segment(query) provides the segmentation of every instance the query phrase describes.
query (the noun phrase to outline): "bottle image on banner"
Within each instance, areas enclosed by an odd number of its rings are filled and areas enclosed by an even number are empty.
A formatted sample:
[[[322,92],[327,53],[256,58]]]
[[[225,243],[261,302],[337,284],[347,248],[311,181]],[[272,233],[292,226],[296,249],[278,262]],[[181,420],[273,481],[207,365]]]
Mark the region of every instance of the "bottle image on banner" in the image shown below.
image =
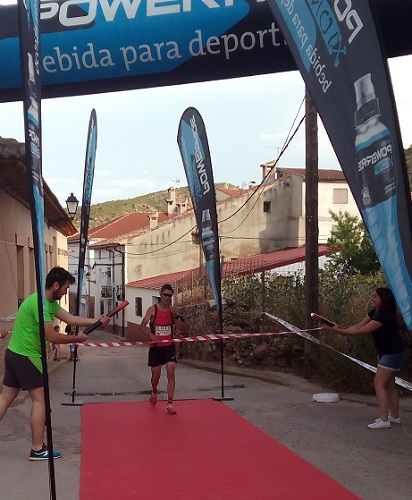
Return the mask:
[[[34,70],[33,59],[32,55],[28,52],[28,70],[29,76],[28,85],[29,91],[30,105],[28,111],[28,115],[30,120],[38,127],[39,125],[39,117],[37,97],[35,90],[35,85],[36,83]]]
[[[370,72],[354,82],[357,108],[355,114],[356,137],[355,144],[358,163],[357,170],[361,188],[361,211],[377,255],[381,263],[385,263],[385,274],[406,324],[409,330],[412,326],[412,313],[409,299],[412,295],[412,283],[406,266],[401,244],[397,210],[396,179],[392,141],[390,131],[380,120],[380,113],[379,100],[376,96]]]
[[[214,260],[214,250],[215,238],[212,227],[212,223],[210,215],[210,209],[205,209],[202,213],[202,220],[201,224],[202,236],[202,245],[204,250],[205,258],[207,262]]]
[[[209,276],[213,291],[215,297],[217,297],[217,292],[215,280],[215,274],[214,270],[215,262],[215,236],[212,227],[212,223],[209,209],[202,210],[201,232],[202,230],[202,244],[204,252],[206,264],[206,268]]]

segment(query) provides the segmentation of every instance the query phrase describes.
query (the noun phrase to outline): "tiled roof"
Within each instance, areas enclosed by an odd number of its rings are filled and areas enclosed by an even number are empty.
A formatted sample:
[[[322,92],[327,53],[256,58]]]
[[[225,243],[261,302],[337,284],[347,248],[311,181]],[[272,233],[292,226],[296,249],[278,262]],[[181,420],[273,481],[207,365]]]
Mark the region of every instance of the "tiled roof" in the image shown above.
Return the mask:
[[[144,279],[131,282],[126,285],[135,288],[156,289],[160,289],[164,284],[169,283],[173,286],[176,281],[179,281],[187,277],[187,278],[191,277],[193,272],[193,277],[195,278],[199,277],[199,268],[196,269],[166,274]]]
[[[149,217],[155,212],[132,212],[105,223],[89,230],[89,247],[95,246],[117,244],[122,244],[129,240],[142,234],[150,229],[149,222]],[[183,219],[194,215],[193,209],[190,205],[186,211],[181,214],[173,213],[168,215],[166,212],[159,213],[158,220],[158,227],[176,220],[176,218]],[[238,189],[233,191],[231,198],[250,196],[254,189]],[[70,243],[78,242],[80,238],[79,233],[68,239]],[[221,201],[217,201],[217,206],[228,203],[228,199]],[[276,178],[273,183],[279,182]],[[265,188],[272,184],[271,181]]]
[[[318,169],[318,175],[319,181],[331,182],[340,181],[346,181],[346,178],[341,170],[329,169]],[[276,166],[276,161],[272,161],[266,163],[262,165],[268,167],[268,169],[272,169],[274,166],[273,174],[275,171],[280,172],[291,173],[301,177],[304,181],[306,178],[306,168],[294,168],[282,167]]]
[[[220,191],[228,195],[229,196],[235,196],[239,194],[243,194],[245,190],[238,188],[234,188],[230,189],[228,188],[224,188],[218,187],[220,188],[216,188],[216,191]]]
[[[319,181],[327,181],[331,182],[336,181],[346,181],[346,178],[341,170],[327,169],[318,169],[318,175]],[[305,181],[306,175],[306,169],[296,168],[279,168],[278,166],[277,170],[288,172],[301,176]]]
[[[25,164],[25,144],[10,138],[4,138],[0,137],[0,187],[6,192],[20,203],[30,209],[30,197],[29,186],[27,178],[27,170]],[[48,223],[57,229],[65,236],[70,236],[76,233],[76,229],[55,195],[48,186],[43,178],[44,200],[44,211],[45,217]]]
[[[251,272],[260,272],[264,270],[269,270],[290,265],[305,260],[306,246],[295,247],[251,256],[229,261],[224,263],[223,270],[224,276],[235,273],[240,274],[247,274]],[[323,256],[330,252],[326,245],[320,244],[318,247],[318,256]]]
[[[261,271],[274,269],[290,265],[305,260],[305,246],[295,247],[251,256],[230,261],[224,263],[222,277],[226,277],[232,274],[245,274],[261,272]],[[127,286],[135,288],[154,289],[159,289],[166,283],[174,284],[175,282],[187,279],[188,283],[192,278],[198,278],[200,271],[198,267],[193,269],[174,273],[166,274],[143,279],[128,283]],[[326,245],[322,244],[318,246],[318,256],[323,256],[330,252]]]
[[[150,216],[154,214],[154,212],[131,212],[109,222],[100,225],[94,228],[89,230],[89,241],[96,240],[106,240],[115,239],[141,231],[141,230],[150,228]],[[159,224],[173,218],[174,214],[168,216],[166,213],[159,213],[158,218]],[[79,241],[80,235],[78,234],[71,238],[70,237],[70,242]]]

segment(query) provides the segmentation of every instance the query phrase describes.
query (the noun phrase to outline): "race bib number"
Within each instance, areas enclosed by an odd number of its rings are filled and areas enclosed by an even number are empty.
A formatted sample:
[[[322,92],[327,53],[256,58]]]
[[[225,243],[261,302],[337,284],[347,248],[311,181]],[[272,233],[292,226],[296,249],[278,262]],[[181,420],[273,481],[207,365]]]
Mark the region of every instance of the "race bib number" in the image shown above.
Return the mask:
[[[156,326],[155,334],[162,337],[165,336],[169,336],[172,334],[172,330],[171,326]]]

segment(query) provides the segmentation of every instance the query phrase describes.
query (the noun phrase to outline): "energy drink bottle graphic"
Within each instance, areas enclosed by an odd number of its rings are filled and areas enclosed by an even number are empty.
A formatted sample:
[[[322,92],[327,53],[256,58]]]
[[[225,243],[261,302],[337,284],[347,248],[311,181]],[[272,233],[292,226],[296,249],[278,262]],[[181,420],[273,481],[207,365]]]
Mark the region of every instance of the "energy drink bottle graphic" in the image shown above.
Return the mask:
[[[412,296],[412,283],[406,266],[401,243],[397,211],[396,179],[392,141],[390,131],[380,120],[380,112],[379,101],[376,96],[370,72],[354,82],[357,108],[355,113],[357,168],[358,179],[361,186],[361,209],[364,220],[380,262],[384,263],[386,276],[396,299],[398,306],[409,329],[412,328],[412,316],[410,300]]]
[[[216,303],[218,305],[218,295],[216,286],[215,275],[215,235],[212,228],[212,223],[209,209],[202,210],[201,232],[202,230],[202,244],[204,252],[206,264],[206,268],[208,273]]]
[[[29,119],[34,123],[36,127],[39,127],[39,115],[37,97],[35,90],[35,82],[36,84],[34,68],[33,59],[32,55],[28,52],[28,70],[29,78],[28,82],[30,103],[28,110]]]
[[[212,224],[210,214],[210,209],[205,209],[202,213],[202,224],[201,222],[202,230],[202,244],[204,251],[206,262],[209,262],[214,259],[214,251],[215,237],[212,228]]]

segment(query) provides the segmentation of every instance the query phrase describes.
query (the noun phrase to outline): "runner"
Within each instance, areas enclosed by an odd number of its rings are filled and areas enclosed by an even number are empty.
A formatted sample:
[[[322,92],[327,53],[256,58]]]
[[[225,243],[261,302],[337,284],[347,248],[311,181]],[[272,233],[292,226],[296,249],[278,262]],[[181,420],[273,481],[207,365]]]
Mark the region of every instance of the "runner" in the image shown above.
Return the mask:
[[[150,406],[155,406],[157,402],[158,390],[158,384],[160,379],[162,366],[165,364],[168,382],[167,385],[168,398],[166,412],[170,414],[176,414],[173,404],[175,385],[176,348],[173,342],[173,328],[175,324],[181,333],[185,332],[185,327],[178,313],[177,308],[171,306],[171,302],[174,291],[170,284],[166,284],[161,287],[159,303],[149,307],[140,325],[146,328],[149,322],[150,329],[144,328],[153,342],[150,346],[148,356],[148,364],[151,368],[151,378],[152,392],[149,400]],[[171,341],[160,344],[154,343],[160,339]]]

